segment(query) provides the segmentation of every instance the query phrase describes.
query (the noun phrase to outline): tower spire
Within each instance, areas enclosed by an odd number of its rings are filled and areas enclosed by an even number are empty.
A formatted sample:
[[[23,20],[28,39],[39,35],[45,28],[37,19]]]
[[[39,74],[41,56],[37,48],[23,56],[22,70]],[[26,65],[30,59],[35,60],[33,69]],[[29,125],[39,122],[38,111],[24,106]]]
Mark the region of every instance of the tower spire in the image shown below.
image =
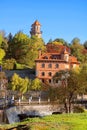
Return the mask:
[[[41,38],[42,32],[40,29],[41,27],[41,25],[38,21],[37,19],[31,26],[31,31],[30,32],[31,36],[35,35],[36,36],[39,38]]]

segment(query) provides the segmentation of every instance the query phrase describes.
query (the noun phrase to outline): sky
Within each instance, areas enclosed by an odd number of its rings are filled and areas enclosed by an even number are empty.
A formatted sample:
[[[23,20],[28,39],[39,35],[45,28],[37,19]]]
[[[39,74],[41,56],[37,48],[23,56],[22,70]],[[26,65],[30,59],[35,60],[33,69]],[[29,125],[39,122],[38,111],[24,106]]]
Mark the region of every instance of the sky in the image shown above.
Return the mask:
[[[53,40],[57,38],[62,38],[69,43],[76,37],[80,39],[81,43],[85,43],[83,42],[87,41],[87,0],[0,0],[0,30],[4,30],[6,33],[7,36],[10,32],[14,35],[19,31],[21,30],[24,33],[30,36],[30,32],[31,26],[34,22],[36,20],[38,20],[41,24],[41,31],[43,31],[42,37],[46,43],[51,39]]]

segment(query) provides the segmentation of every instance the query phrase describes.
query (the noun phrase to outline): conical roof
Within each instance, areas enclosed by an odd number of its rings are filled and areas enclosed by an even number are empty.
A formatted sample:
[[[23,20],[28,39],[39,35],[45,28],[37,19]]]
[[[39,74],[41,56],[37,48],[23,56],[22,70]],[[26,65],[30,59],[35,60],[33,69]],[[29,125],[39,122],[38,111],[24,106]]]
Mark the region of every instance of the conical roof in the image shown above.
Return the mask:
[[[37,19],[32,25],[33,27],[33,25],[37,25],[41,26],[41,25],[38,21]]]

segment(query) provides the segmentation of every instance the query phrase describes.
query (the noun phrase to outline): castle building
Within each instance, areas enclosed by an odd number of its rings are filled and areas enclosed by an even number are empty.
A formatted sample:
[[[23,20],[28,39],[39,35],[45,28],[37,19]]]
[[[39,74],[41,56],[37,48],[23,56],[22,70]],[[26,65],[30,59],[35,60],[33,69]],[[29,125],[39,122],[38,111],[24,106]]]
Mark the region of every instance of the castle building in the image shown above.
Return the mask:
[[[35,35],[36,36],[39,38],[41,38],[42,32],[40,29],[41,29],[41,24],[36,20],[31,26],[31,31],[30,32],[31,36]]]
[[[71,55],[70,48],[67,47],[63,45],[58,45],[50,44],[50,43],[46,45],[47,51],[47,52],[43,54],[42,55],[41,50],[39,50],[39,54],[38,59],[35,60],[36,66],[36,77],[42,80],[42,82],[44,82],[53,83],[52,78],[55,74],[57,72],[61,70],[70,70],[72,68],[78,67],[79,65],[79,61],[78,63],[77,58]]]

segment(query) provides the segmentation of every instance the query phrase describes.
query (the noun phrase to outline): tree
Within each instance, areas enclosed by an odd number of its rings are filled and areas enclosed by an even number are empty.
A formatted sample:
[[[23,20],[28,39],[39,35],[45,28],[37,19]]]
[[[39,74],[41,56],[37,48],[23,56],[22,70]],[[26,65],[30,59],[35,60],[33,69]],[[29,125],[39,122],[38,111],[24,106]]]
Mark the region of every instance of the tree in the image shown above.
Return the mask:
[[[8,41],[9,44],[12,40],[13,38],[13,36],[10,32],[7,37]]]
[[[85,49],[87,49],[87,41],[85,41],[84,44]]]
[[[30,40],[28,36],[21,32],[19,32],[16,34],[15,35],[12,40],[9,46],[9,53],[11,53],[11,57],[14,58],[15,58],[19,63],[21,59],[25,56],[29,49],[29,42]]]
[[[23,62],[31,68],[34,68],[35,66],[35,59],[39,58],[38,57],[38,53],[39,51],[37,50],[41,49],[42,53],[46,50],[46,48],[44,44],[44,42],[42,38],[39,38],[35,36],[32,36],[30,39],[29,49],[26,54],[23,60],[25,61]]]
[[[15,59],[11,58],[12,59],[5,59],[2,63],[3,69],[5,70],[9,70],[16,69],[15,64],[16,66],[16,62]]]
[[[86,92],[85,91],[86,85],[85,87],[84,80],[87,85],[87,80],[86,80],[82,78],[82,74],[81,71],[76,69],[76,70],[65,71],[61,71],[55,74],[54,79],[53,77],[54,81],[56,80],[60,80],[61,82],[60,86],[58,88],[54,88],[56,89],[56,94],[58,98],[64,105],[66,113],[71,112],[72,104],[73,100],[76,98],[77,94],[82,93]]]
[[[84,60],[84,56],[82,52],[83,52],[84,46],[80,44],[80,39],[78,38],[74,38],[71,43],[72,43],[70,47],[71,49],[71,53],[75,56],[76,56],[79,61],[83,62]]]
[[[85,85],[84,92],[86,95],[87,93],[87,63],[83,63],[85,64],[82,64],[80,72],[80,81],[82,86],[84,87]]]
[[[5,51],[4,50],[0,48],[0,62],[1,62],[5,55]]]
[[[8,46],[7,41],[8,41],[6,37],[5,36],[5,32],[4,31],[0,31],[0,47],[5,50],[6,53]]]
[[[0,35],[0,48],[2,43],[3,38],[1,34]]]
[[[77,37],[73,38],[74,39],[70,42],[73,44],[80,44],[80,39]]]
[[[53,41],[54,45],[55,43],[61,45],[66,45],[67,47],[68,43],[63,39],[61,38],[57,38]]]
[[[14,91],[18,91],[22,94],[27,93],[25,92],[29,91],[31,82],[32,81],[27,78],[24,78],[24,79],[19,76],[18,74],[14,73],[14,75],[12,77],[10,85],[10,89],[12,89]]]
[[[41,80],[40,80],[37,78],[33,80],[31,86],[32,86],[32,90],[40,90],[42,86]]]

